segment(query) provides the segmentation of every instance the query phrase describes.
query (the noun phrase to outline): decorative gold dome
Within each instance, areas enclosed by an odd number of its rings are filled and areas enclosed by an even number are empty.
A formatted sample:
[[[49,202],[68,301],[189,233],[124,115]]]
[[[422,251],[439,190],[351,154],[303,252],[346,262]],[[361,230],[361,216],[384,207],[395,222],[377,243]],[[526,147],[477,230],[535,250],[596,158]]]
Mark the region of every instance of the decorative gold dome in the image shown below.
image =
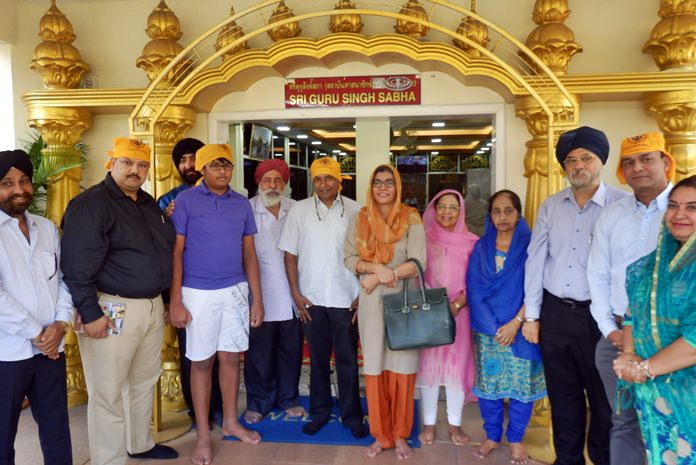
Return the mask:
[[[362,30],[364,25],[359,14],[344,13],[343,14],[331,16],[329,28],[333,33],[345,32],[352,33],[360,33]],[[339,0],[334,9],[337,10],[349,10],[354,9],[357,7],[349,0]]]
[[[657,23],[652,30],[650,39],[646,42],[643,48],[643,53],[650,53],[660,70],[679,68],[693,68],[696,64],[696,14],[676,14],[664,18]],[[666,8],[659,11],[675,11]]]
[[[428,26],[401,19],[397,19],[397,23],[394,28],[397,33],[406,35],[418,39],[422,38],[428,33],[430,28]],[[409,0],[406,4],[402,5],[402,9],[400,10],[399,14],[422,20],[428,20],[427,12],[417,0]]]
[[[568,7],[567,0],[537,0],[534,6],[532,17],[532,20],[538,25],[550,23],[562,23],[568,18],[570,11]]]
[[[485,48],[490,44],[489,32],[486,25],[466,15],[461,21],[456,31],[457,33],[462,35]],[[465,42],[458,39],[452,39],[455,46],[463,50],[473,57],[479,57],[483,54]],[[473,0],[471,2],[471,11],[475,13],[476,2]]]
[[[55,0],[51,0],[51,6],[40,20],[39,35],[43,40],[34,50],[30,68],[41,74],[44,84],[49,88],[74,88],[78,87],[85,72],[89,71],[89,65],[81,60],[81,55],[78,49],[71,44],[76,38],[71,23],[67,18],[58,8]]]
[[[660,0],[660,7],[658,12],[659,16],[663,18],[676,15],[691,15],[696,14],[696,1],[692,0]]]
[[[532,17],[537,26],[527,37],[526,44],[554,73],[561,75],[566,74],[569,63],[575,54],[582,52],[582,47],[576,42],[573,31],[562,23],[570,15],[567,0],[536,0]]]
[[[232,22],[223,27],[221,31],[219,32],[216,43],[214,46],[217,51],[223,48],[229,44],[240,38],[244,35],[242,28],[237,25],[236,21],[232,21]],[[241,51],[249,48],[246,41],[242,41],[223,55],[223,62],[235,54]],[[234,8],[230,7],[230,16],[234,16]]]
[[[281,26],[278,26],[266,32],[273,41],[277,41],[294,37],[298,37],[301,32],[298,22],[294,21]],[[270,24],[295,17],[293,11],[285,5],[284,0],[281,0],[270,16],[268,24]]]
[[[176,42],[182,35],[180,28],[180,23],[173,11],[169,9],[164,0],[160,0],[159,4],[155,8],[152,13],[148,16],[146,33],[151,39],[145,46],[141,55],[136,61],[136,66],[144,70],[146,74],[151,81],[155,79],[163,70],[184,48]],[[185,68],[182,65],[179,69]],[[178,76],[179,79],[184,76]]]

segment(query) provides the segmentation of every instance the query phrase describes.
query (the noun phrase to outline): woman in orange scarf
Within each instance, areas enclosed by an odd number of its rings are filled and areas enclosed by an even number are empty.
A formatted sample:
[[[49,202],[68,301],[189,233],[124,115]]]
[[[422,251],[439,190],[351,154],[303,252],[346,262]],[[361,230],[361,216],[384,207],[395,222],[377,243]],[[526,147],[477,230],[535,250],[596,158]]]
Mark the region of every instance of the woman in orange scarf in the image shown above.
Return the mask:
[[[363,372],[365,377],[370,429],[376,441],[366,449],[368,456],[374,457],[386,449],[394,448],[398,459],[407,459],[414,454],[406,442],[413,426],[414,410],[414,389],[416,373],[418,366],[418,350],[390,351],[386,343],[382,305],[383,295],[399,292],[402,288],[400,280],[416,275],[416,266],[410,262],[406,263],[409,258],[416,258],[425,266],[426,253],[424,228],[418,210],[401,203],[401,179],[396,169],[388,165],[380,165],[372,172],[366,205],[352,221],[346,236],[345,251],[345,265],[360,276],[361,286],[358,319],[363,358]]]

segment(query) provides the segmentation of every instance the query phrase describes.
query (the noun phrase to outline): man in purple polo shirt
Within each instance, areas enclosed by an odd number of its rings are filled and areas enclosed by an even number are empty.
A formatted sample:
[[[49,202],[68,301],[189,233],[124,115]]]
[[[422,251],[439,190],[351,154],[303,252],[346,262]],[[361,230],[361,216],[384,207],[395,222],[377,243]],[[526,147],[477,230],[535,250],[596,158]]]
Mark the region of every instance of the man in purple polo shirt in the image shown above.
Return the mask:
[[[191,378],[192,392],[197,424],[197,445],[192,457],[193,464],[209,464],[212,460],[211,432],[207,421],[212,380],[212,366],[216,354],[220,364],[219,378],[223,399],[223,434],[237,437],[245,443],[256,444],[261,440],[259,434],[243,427],[237,420],[237,402],[239,383],[239,353],[248,350],[249,326],[257,328],[264,320],[258,265],[253,236],[257,231],[249,200],[228,188],[233,169],[231,149],[225,144],[209,144],[196,151],[196,171],[200,171],[203,177],[202,184],[178,194],[176,208],[171,218],[177,234],[173,257],[173,272],[171,290],[170,321],[176,327],[186,327],[186,357],[192,361]],[[249,292],[251,292],[251,308],[249,304]]]

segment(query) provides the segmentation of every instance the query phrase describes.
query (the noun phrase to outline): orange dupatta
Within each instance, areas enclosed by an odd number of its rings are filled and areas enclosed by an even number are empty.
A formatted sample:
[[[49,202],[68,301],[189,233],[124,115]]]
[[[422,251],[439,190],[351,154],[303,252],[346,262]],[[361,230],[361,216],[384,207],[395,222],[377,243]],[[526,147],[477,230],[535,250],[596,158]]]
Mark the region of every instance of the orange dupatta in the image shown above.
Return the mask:
[[[396,243],[405,235],[409,225],[422,223],[418,209],[400,203],[402,184],[399,172],[390,165],[379,165],[370,176],[367,199],[367,205],[360,210],[357,216],[357,247],[360,258],[370,262],[386,264],[392,260]],[[372,192],[372,182],[378,169],[386,167],[391,171],[395,181],[396,194],[394,203],[386,219],[380,214]]]

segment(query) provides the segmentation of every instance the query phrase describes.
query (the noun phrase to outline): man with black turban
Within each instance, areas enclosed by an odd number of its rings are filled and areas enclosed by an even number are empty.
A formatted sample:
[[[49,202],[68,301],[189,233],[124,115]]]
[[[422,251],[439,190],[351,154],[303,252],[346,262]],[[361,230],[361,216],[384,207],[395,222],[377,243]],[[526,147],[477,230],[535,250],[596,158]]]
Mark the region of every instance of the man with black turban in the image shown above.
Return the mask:
[[[38,425],[45,465],[73,465],[67,406],[66,364],[63,349],[63,338],[74,313],[71,297],[59,268],[60,242],[58,231],[50,220],[26,212],[33,199],[32,175],[33,167],[27,154],[23,150],[0,151],[0,380],[0,464],[15,464],[14,444],[23,400],[26,395],[30,401],[33,416]]]
[[[594,359],[595,346],[602,335],[590,311],[590,294],[586,270],[594,225],[599,214],[608,206],[628,194],[608,186],[600,181],[600,174],[609,154],[609,142],[602,131],[585,126],[560,135],[556,148],[556,158],[563,167],[570,186],[545,200],[539,210],[529,247],[525,273],[525,320],[522,326],[523,336],[531,343],[540,343],[551,410],[554,446],[557,458],[553,465],[574,465],[586,463],[583,454],[586,433],[586,395],[590,408],[590,423],[588,435],[588,453],[594,465],[609,465],[609,432],[611,425],[611,410]]]

